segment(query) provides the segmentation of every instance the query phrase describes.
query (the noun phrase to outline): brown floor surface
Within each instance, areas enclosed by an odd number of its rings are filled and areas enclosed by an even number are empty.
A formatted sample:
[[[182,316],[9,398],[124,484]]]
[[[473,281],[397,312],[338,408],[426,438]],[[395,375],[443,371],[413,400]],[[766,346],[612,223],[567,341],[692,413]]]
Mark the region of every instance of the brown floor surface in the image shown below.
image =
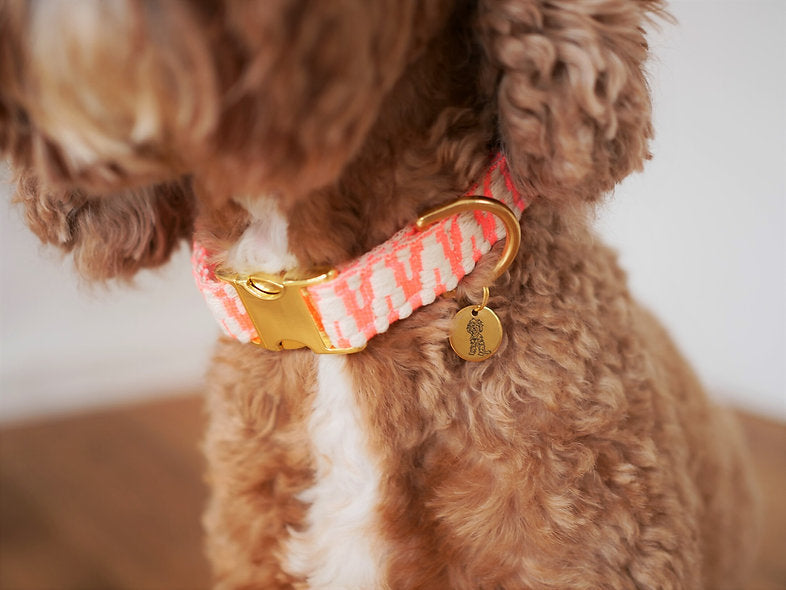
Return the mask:
[[[0,434],[0,590],[196,590],[209,587],[209,572],[201,551],[200,515],[207,493],[202,481],[203,464],[198,448],[203,422],[200,398],[192,396],[4,429]]]
[[[50,421],[7,427],[0,431],[0,590],[199,590],[209,587],[209,573],[202,554],[199,517],[207,494],[201,479],[203,464],[197,447],[204,422],[199,397],[194,395]],[[766,530],[756,575],[747,590],[786,590],[786,440],[786,425],[744,414],[740,416],[752,446],[765,502]]]

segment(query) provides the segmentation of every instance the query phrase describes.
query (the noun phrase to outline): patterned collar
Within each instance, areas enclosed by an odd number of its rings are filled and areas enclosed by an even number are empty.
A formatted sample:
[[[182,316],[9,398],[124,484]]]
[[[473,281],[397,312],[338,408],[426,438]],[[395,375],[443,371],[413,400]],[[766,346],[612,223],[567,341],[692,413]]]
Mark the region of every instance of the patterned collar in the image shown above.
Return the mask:
[[[319,269],[307,272],[289,271],[274,275],[264,274],[242,275],[210,265],[208,252],[199,244],[194,244],[192,262],[195,279],[210,309],[227,335],[245,343],[252,342],[271,350],[291,349],[306,346],[319,353],[347,353],[361,350],[373,336],[385,332],[393,322],[407,317],[420,307],[431,303],[439,296],[456,288],[460,280],[474,269],[477,262],[499,240],[506,238],[505,225],[492,213],[476,210],[448,216],[423,228],[416,224],[409,225],[367,253],[334,269]],[[513,185],[505,157],[499,153],[494,159],[481,180],[466,192],[464,196],[481,196],[503,203],[518,220],[527,204]]]

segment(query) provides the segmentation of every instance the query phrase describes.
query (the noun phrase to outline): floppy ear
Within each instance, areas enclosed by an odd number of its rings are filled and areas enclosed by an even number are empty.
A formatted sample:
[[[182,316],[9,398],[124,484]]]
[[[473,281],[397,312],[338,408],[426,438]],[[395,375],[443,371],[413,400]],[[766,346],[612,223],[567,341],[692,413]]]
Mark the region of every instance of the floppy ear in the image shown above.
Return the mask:
[[[54,29],[35,41],[31,31],[31,2],[0,0],[0,159],[8,158],[16,175],[17,189],[16,199],[24,205],[28,225],[44,243],[53,244],[73,254],[77,269],[88,279],[128,278],[139,269],[165,263],[181,238],[191,238],[195,200],[189,182],[181,177],[161,158],[155,145],[126,142],[133,117],[100,118],[105,112],[95,104],[112,104],[121,115],[127,105],[120,100],[110,101],[102,94],[101,77],[106,86],[130,70],[120,67],[92,70],[85,56],[76,49],[82,41],[75,29],[84,19],[58,33]],[[46,42],[58,50],[49,54],[50,70],[63,65],[58,78],[43,66],[49,62],[35,57],[32,47],[47,47]],[[55,17],[74,6],[53,2],[51,6],[39,7],[39,13]],[[102,28],[82,36],[89,41],[99,39]],[[134,92],[117,84],[116,93],[131,96]],[[80,9],[90,14],[91,4],[85,3]],[[94,107],[87,109],[77,98]]]
[[[649,158],[648,141],[652,135],[650,98],[643,68],[648,49],[643,28],[653,14],[660,12],[660,0],[594,0],[590,2],[555,2],[543,0],[481,0],[479,18],[481,39],[491,64],[497,73],[497,106],[500,135],[513,172],[538,195],[563,202],[578,197],[587,201],[596,200],[630,172],[641,168],[644,160]]]
[[[88,193],[76,188],[74,182],[62,161],[58,146],[46,139],[33,125],[24,112],[0,92],[0,158],[9,157],[16,174],[17,191],[14,199],[24,204],[27,225],[44,243],[56,245],[67,252],[72,252],[77,270],[89,279],[128,278],[141,268],[156,266],[165,263],[181,239],[191,237],[195,207],[195,199],[189,181],[183,179],[102,193]]]
[[[186,181],[164,183],[138,189],[130,189],[112,195],[90,196],[75,190],[53,189],[44,185],[34,176],[25,172],[18,179],[16,199],[24,205],[27,225],[44,243],[56,245],[65,251],[72,253],[77,270],[88,279],[129,278],[139,269],[161,265],[167,261],[182,238],[190,239],[193,229],[194,196]]]

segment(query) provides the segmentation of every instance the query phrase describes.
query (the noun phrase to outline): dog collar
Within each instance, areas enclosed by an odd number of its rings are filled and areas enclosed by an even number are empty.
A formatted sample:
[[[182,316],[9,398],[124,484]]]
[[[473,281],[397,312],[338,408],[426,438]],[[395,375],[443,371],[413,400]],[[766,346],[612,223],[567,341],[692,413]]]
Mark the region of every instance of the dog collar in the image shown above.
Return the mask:
[[[473,270],[477,262],[498,241],[506,237],[504,214],[512,216],[516,224],[527,204],[513,185],[505,157],[500,154],[492,162],[481,181],[469,189],[462,199],[425,215],[364,255],[333,269],[290,270],[277,274],[259,273],[244,275],[211,264],[208,252],[198,243],[194,244],[192,262],[195,279],[210,309],[227,335],[245,343],[252,342],[270,350],[277,350],[307,347],[318,353],[349,353],[361,350],[374,335],[385,332],[391,323],[409,316],[415,309],[431,303],[441,294],[455,289],[461,279]],[[450,214],[454,210],[470,209],[476,210]]]

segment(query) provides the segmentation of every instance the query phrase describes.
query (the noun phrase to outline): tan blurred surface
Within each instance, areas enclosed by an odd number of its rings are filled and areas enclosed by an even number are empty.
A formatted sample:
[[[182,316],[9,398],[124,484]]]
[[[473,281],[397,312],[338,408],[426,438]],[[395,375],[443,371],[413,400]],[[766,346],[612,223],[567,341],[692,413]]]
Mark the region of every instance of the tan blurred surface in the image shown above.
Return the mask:
[[[209,571],[201,551],[200,515],[207,495],[202,480],[203,465],[198,446],[203,426],[200,397],[193,396],[4,429],[0,434],[0,590],[196,590],[209,587]]]
[[[203,466],[198,447],[204,420],[199,396],[193,395],[51,421],[7,427],[0,433],[0,590],[197,590],[209,588],[209,572],[201,551],[200,514],[207,495],[202,479]],[[765,502],[765,535],[756,575],[747,590],[786,590],[786,446],[786,425],[743,414],[739,415],[751,444]]]

